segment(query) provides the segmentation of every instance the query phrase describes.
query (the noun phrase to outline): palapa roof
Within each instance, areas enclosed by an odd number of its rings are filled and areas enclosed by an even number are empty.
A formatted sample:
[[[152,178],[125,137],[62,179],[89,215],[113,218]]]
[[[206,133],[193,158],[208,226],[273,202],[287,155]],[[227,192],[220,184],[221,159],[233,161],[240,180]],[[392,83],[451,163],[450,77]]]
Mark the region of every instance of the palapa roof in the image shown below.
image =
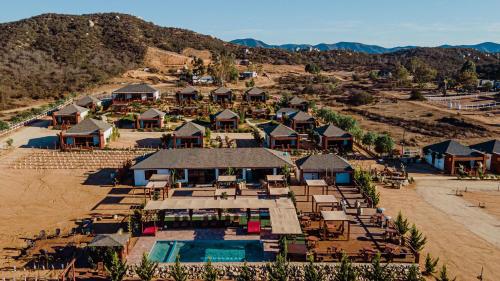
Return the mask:
[[[223,86],[218,88],[211,92],[214,94],[231,94],[232,92],[232,90]]]
[[[193,122],[187,122],[181,125],[182,126],[177,127],[173,134],[176,136],[192,136],[199,135],[204,136],[205,134],[205,127],[201,125],[197,124]]]
[[[187,86],[179,91],[178,90],[178,94],[197,94],[198,92],[198,90],[194,87],[190,85]]]
[[[251,88],[245,92],[245,94],[252,95],[260,95],[265,94],[265,91],[257,87],[253,87]]]
[[[331,137],[337,137],[348,138],[353,136],[349,133],[337,127],[332,124],[326,124],[315,129],[316,132],[322,136]]]
[[[299,111],[291,115],[291,119],[292,119],[296,121],[314,121],[314,117],[303,111]]]
[[[227,168],[261,168],[261,169],[282,167],[286,165],[293,165],[289,154],[282,152],[265,148],[220,148],[216,149],[194,148],[185,148],[187,149],[160,150],[144,160],[133,166],[132,169],[204,169]]]
[[[130,84],[113,92],[115,94],[120,94],[139,93],[154,93],[159,91],[148,84],[144,83],[139,83],[141,84]]]
[[[495,139],[493,140],[488,141],[481,143],[480,143],[473,145],[470,146],[471,149],[483,152],[483,153],[494,154],[500,154],[500,141]]]
[[[95,104],[102,102],[99,99],[93,96],[86,96],[76,101],[76,104],[79,106],[85,107],[87,105],[92,103],[92,104],[96,103]]]
[[[121,247],[125,246],[128,242],[129,238],[129,234],[120,234],[117,233],[113,234],[100,234],[96,235],[93,239],[88,245],[90,247]]]
[[[352,171],[353,169],[350,163],[345,159],[335,154],[316,154],[312,155],[309,155],[299,159],[296,162],[297,166],[302,170],[313,171]]]
[[[307,101],[299,97],[295,96],[291,99],[290,98],[289,104],[292,105],[300,105],[305,103],[309,103]]]
[[[68,130],[67,130],[65,134],[68,135],[89,135],[95,133],[100,130],[105,131],[113,127],[112,126],[112,125],[103,121],[98,120],[90,118],[88,118],[77,124],[73,126]]]
[[[231,119],[235,118],[239,119],[239,115],[231,110],[229,109],[224,109],[224,110],[217,113],[214,116],[215,119]]]
[[[458,156],[473,156],[474,152],[472,149],[454,140],[447,140],[442,142],[430,145],[423,148],[424,151],[429,151],[436,152],[442,154],[448,154]]]
[[[150,108],[139,116],[140,119],[151,119],[159,117],[162,118],[167,114],[159,110],[152,108]]]
[[[75,104],[72,104],[68,105],[58,111],[57,111],[53,114],[60,115],[74,115],[77,113],[81,113],[89,111],[89,109],[87,108],[85,108]]]
[[[268,125],[263,127],[264,132],[268,135],[275,137],[285,137],[298,136],[297,132],[293,130],[293,129],[282,124],[277,124],[273,125]]]

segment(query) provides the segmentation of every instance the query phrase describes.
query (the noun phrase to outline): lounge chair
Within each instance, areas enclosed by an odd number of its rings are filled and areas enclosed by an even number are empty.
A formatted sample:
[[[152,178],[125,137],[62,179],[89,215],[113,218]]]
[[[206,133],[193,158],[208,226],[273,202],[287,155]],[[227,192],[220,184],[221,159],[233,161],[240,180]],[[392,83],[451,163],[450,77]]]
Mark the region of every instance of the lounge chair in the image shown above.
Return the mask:
[[[261,230],[260,223],[259,221],[249,221],[247,224],[247,233],[250,234],[260,234]]]
[[[157,228],[156,226],[149,226],[151,227],[147,227],[143,229],[142,235],[147,236],[156,236]]]

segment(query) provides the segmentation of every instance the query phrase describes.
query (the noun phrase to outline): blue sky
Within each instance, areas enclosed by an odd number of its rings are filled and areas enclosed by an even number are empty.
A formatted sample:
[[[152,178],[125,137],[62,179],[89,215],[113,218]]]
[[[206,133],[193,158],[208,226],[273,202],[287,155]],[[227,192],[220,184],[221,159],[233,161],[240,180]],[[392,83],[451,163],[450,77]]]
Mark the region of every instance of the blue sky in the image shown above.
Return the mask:
[[[3,1],[0,13],[0,22],[8,22],[48,12],[72,14],[82,14],[98,12],[119,12],[132,14],[159,25],[185,28],[227,40],[250,37],[262,40],[270,44],[293,43],[332,43],[340,41],[350,41],[381,45],[386,47],[406,45],[434,46],[446,43],[451,44],[473,44],[486,41],[500,42],[500,0],[380,0],[322,1],[292,0],[249,0],[245,1],[237,0],[187,1],[175,0],[15,0]]]

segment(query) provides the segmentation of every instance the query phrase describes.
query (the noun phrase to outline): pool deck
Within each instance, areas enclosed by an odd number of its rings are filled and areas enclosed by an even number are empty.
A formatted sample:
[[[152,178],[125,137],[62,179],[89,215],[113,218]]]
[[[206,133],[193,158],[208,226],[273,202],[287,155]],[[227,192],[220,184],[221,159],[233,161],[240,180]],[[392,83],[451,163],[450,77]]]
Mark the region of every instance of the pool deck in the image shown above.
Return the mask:
[[[251,235],[240,233],[238,233],[237,228],[211,228],[209,229],[196,229],[178,230],[158,231],[155,237],[151,236],[143,236],[138,238],[135,245],[127,256],[127,264],[132,265],[140,263],[143,253],[149,253],[156,241],[165,240],[259,240],[264,242],[264,251],[270,253],[277,253],[279,248],[277,238],[265,230],[263,230],[261,235]]]

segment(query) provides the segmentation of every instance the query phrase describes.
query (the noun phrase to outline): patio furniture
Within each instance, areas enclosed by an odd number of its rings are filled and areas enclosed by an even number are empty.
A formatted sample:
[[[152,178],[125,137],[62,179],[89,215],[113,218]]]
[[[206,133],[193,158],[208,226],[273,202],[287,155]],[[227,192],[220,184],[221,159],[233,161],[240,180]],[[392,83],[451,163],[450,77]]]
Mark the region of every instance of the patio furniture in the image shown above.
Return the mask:
[[[149,226],[151,227],[147,227],[143,229],[142,235],[147,236],[155,236],[157,231],[157,227],[155,226]]]
[[[350,240],[350,220],[344,211],[321,211],[321,214],[323,222],[323,238],[326,240],[329,235],[332,235],[335,240],[341,236],[344,236],[345,240]],[[346,228],[344,223],[347,223],[347,235],[345,232]]]
[[[377,252],[371,248],[363,247],[365,248],[360,249],[360,254],[361,258],[365,261],[371,261],[373,259]]]
[[[258,221],[249,221],[247,224],[247,233],[250,234],[260,234],[261,228],[260,222]]]
[[[310,248],[314,248],[319,240],[321,240],[316,236],[312,236],[312,235],[307,237],[308,245]]]

